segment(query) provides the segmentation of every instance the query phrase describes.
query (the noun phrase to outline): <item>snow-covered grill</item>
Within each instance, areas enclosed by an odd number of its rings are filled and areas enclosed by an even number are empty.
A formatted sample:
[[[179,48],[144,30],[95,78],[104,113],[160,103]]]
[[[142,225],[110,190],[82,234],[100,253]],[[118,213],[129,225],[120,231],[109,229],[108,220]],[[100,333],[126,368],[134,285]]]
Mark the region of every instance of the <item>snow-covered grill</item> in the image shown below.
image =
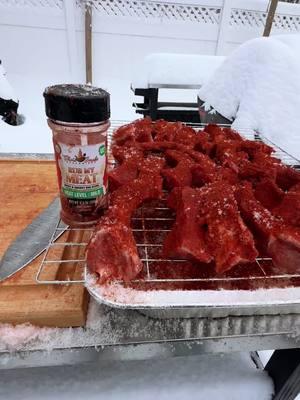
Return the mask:
[[[271,258],[257,258],[255,263],[238,266],[222,276],[216,276],[211,266],[195,264],[184,260],[165,259],[161,257],[161,249],[164,237],[170,230],[173,224],[174,216],[163,200],[147,204],[137,210],[132,219],[132,226],[140,257],[143,262],[144,268],[138,279],[134,280],[129,284],[122,282],[114,283],[104,289],[94,284],[92,279],[87,275],[85,258],[66,260],[56,260],[51,258],[51,249],[56,246],[86,246],[86,240],[79,243],[70,243],[62,241],[55,242],[51,240],[45,254],[37,275],[38,282],[48,284],[85,283],[91,294],[99,301],[116,307],[140,309],[145,313],[155,317],[202,317],[206,316],[217,317],[232,315],[295,313],[300,312],[300,274],[283,274],[274,270]],[[42,279],[44,268],[55,265],[72,262],[81,268],[85,278],[71,281],[47,280]],[[262,140],[275,147],[277,157],[287,164],[296,168],[300,167],[300,162],[277,147],[268,140],[246,129],[240,129],[240,134],[249,139]],[[109,136],[109,146],[112,138],[112,131],[118,126],[122,125],[125,121],[118,121],[113,124]],[[57,230],[63,229],[58,222]],[[194,128],[201,129],[202,125],[194,126]],[[111,157],[109,162],[113,165],[114,161]]]

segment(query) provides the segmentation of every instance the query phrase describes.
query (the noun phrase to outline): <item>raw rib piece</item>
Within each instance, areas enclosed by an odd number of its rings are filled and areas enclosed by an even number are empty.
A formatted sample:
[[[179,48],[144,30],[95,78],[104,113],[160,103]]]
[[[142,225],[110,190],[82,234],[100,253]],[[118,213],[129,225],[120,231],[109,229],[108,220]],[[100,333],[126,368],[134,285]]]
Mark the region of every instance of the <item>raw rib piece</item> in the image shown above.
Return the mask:
[[[219,167],[218,176],[218,180],[229,183],[229,184],[234,185],[238,183],[239,182],[239,178],[238,175],[235,171],[230,168],[226,167]]]
[[[193,185],[197,187],[201,187],[207,183],[209,183],[213,182],[216,178],[217,172],[218,170],[216,165],[212,166],[210,164],[202,163],[204,164],[199,163],[192,166],[191,170],[192,174],[192,179]]]
[[[281,272],[285,272],[291,274],[300,274],[300,234],[299,229],[293,227],[285,226],[278,230],[278,232],[271,235],[269,240],[268,247],[268,252],[272,259],[273,263]]]
[[[227,140],[230,140],[244,142],[245,140],[238,132],[233,129],[224,127],[222,129],[224,136]]]
[[[283,164],[279,164],[276,164],[276,170],[277,174],[276,178],[276,182],[280,188],[284,190],[288,190],[293,186],[299,183],[300,183],[300,172],[290,167]]]
[[[160,122],[154,125],[155,135],[155,141],[158,142],[166,141],[173,142],[184,145],[190,148],[194,148],[194,147],[198,140],[198,136],[196,131],[192,128],[185,125],[179,122],[169,122],[166,126]]]
[[[198,144],[198,135],[196,131],[192,128],[182,124],[179,130],[176,131],[175,138],[175,142],[186,146],[192,149],[193,149],[196,144],[197,142]]]
[[[158,142],[152,142],[142,143],[141,142],[140,147],[144,152],[149,152],[156,153],[154,152],[162,153],[169,149],[178,149],[178,144],[174,142],[162,141]]]
[[[193,186],[197,187],[201,187],[207,183],[211,183],[215,181],[223,181],[227,182],[231,184],[236,184],[238,181],[238,177],[237,173],[228,167],[218,166],[208,158],[206,161],[204,158],[203,162],[196,163],[191,169],[192,175],[192,180]]]
[[[163,251],[164,256],[177,259],[190,259],[201,262],[208,263],[212,260],[212,255],[209,253],[207,245],[205,241],[205,232],[197,220],[199,205],[199,196],[196,189],[186,187],[184,188],[175,188],[171,193],[168,199],[168,205],[172,208],[176,208],[176,220],[171,231],[167,236],[164,242]]]
[[[143,162],[144,158],[143,153],[138,147],[134,146],[131,147],[119,146],[114,145],[112,149],[113,154],[116,160],[121,164],[113,169],[108,173],[109,186],[110,191],[114,191],[119,187],[128,183],[137,178],[139,170],[139,165]]]
[[[137,179],[126,185],[121,187],[112,193],[110,206],[105,215],[99,221],[87,247],[87,264],[90,271],[99,274],[99,283],[103,283],[113,280],[123,280],[128,282],[136,277],[142,268],[142,263],[139,257],[134,237],[130,225],[131,216],[134,210],[146,200],[160,198],[162,194],[162,178],[157,174],[152,174],[149,172],[146,177],[145,174],[141,179]]]
[[[112,191],[116,190],[119,187],[128,183],[137,178],[138,174],[138,166],[136,162],[134,161],[130,161],[130,160],[126,162],[115,168],[108,173],[109,186],[109,190]]]
[[[280,216],[285,222],[285,223],[300,227],[300,192],[296,190],[298,190],[298,186],[296,186],[293,191],[293,187],[284,195],[282,200],[280,204],[273,210],[274,215]]]
[[[167,141],[172,142],[176,141],[175,140],[176,131],[183,125],[179,122],[175,122],[171,123],[170,122],[166,123],[161,123],[163,122],[159,121],[155,123],[153,128],[155,133],[154,134],[154,141],[159,142]]]
[[[241,162],[240,162],[238,166],[238,170],[239,176],[241,179],[245,179],[250,181],[253,182],[258,182],[266,178],[270,180],[275,180],[276,176],[276,168],[274,165],[265,163],[259,163],[255,161],[250,162],[250,161],[245,160]]]
[[[122,126],[115,131],[113,136],[115,144],[119,145],[123,145],[127,142],[149,142],[153,141],[152,134],[152,123],[151,119],[147,118],[143,118],[132,122],[132,123]]]
[[[213,168],[215,168],[216,165],[214,161],[208,156],[207,155],[197,151],[188,149],[182,149],[182,152],[184,152],[192,159],[196,162],[199,163],[204,164],[208,167]]]
[[[274,181],[268,178],[265,178],[260,181],[255,187],[255,195],[256,199],[260,201],[263,206],[269,210],[271,210],[275,207],[279,205],[279,204],[282,200],[284,196],[284,192],[280,189]]]
[[[251,160],[253,159],[255,155],[259,152],[269,155],[271,155],[274,151],[274,149],[270,146],[262,142],[251,140],[242,140],[240,144],[240,149],[243,151],[247,153]]]
[[[281,163],[281,160],[278,159],[262,152],[256,152],[253,159],[254,164],[265,170],[270,178],[276,180],[276,184],[283,190],[289,190],[293,186],[300,182],[300,173],[294,169],[288,166]]]
[[[195,163],[189,159],[187,159],[179,162],[176,167],[172,168],[162,169],[161,173],[164,178],[166,185],[166,187],[170,190],[176,187],[180,187],[191,186],[192,182],[192,177],[191,168]]]
[[[202,131],[198,133],[198,134],[196,142],[194,146],[194,150],[200,152],[201,152],[209,156],[212,155],[212,152],[215,146],[213,142],[209,141],[209,136],[207,132]]]
[[[113,169],[108,173],[109,183],[109,188],[112,192],[119,187],[128,183],[137,178],[142,170],[148,170],[160,172],[160,170],[164,167],[165,163],[164,159],[150,155],[148,157],[144,157],[143,151],[139,147],[135,145],[130,147],[120,146],[113,146],[113,151],[114,157],[116,157],[121,164]]]
[[[254,241],[251,233],[244,223],[240,215],[234,195],[234,188],[228,184],[219,182],[215,182],[206,186],[199,190],[200,196],[200,207],[199,222],[202,224],[206,223],[208,226],[207,240],[209,241],[209,247],[215,259],[217,273],[221,273],[229,270],[237,264],[253,262],[258,254],[254,244]]]
[[[237,197],[242,215],[245,220],[255,234],[260,243],[264,246],[263,251],[266,251],[269,256],[272,257],[273,264],[283,272],[296,273],[300,272],[300,234],[299,229],[285,225],[282,220],[277,219],[255,199],[251,184],[245,183],[237,192]]]
[[[168,127],[170,123],[169,122],[162,119],[151,122],[153,123],[152,124],[152,136],[154,140],[156,139],[158,134],[163,131]]]
[[[244,141],[244,140],[240,135],[239,133],[230,128],[223,128],[217,125],[213,124],[208,124],[204,129],[204,131],[208,133],[211,141],[215,142],[218,141],[220,142],[229,140],[234,141]]]
[[[175,167],[179,162],[188,160],[191,161],[192,161],[188,154],[180,152],[181,151],[175,150],[170,149],[165,151],[165,156],[167,164],[171,167]]]
[[[256,237],[258,244],[259,242],[262,246],[261,250],[267,250],[269,237],[277,228],[278,222],[269,210],[268,210],[255,198],[251,183],[247,182],[243,182],[245,183],[239,187],[235,194],[239,207],[242,217]]]
[[[300,183],[299,183],[295,185],[290,188],[289,192],[291,192],[300,193]]]
[[[142,159],[143,157],[143,150],[138,147],[140,146],[135,144],[130,146],[125,146],[113,145],[112,148],[112,154],[115,160],[120,164],[127,160],[138,159]]]
[[[143,160],[139,165],[139,179],[141,179],[145,177],[145,179],[149,179],[147,177],[148,175],[153,176],[159,176],[162,170],[165,166],[165,158],[157,156],[152,155],[148,155],[148,157]]]
[[[127,124],[120,127],[115,131],[113,136],[114,140],[114,143],[121,146],[125,144],[126,142],[135,140],[135,123],[129,123],[131,124]]]
[[[161,173],[164,178],[165,182],[165,186],[170,190],[174,188],[174,187],[178,187],[191,186],[192,180],[191,168],[194,164],[194,162],[186,153],[182,153],[177,150],[167,150],[165,153],[166,160],[169,166],[173,166],[173,168],[167,168],[162,170]]]
[[[131,216],[134,210],[147,199],[159,199],[162,193],[162,177],[157,173],[149,170],[147,174],[143,174],[141,178],[133,181],[113,192],[110,197],[110,206],[106,214],[114,217],[126,224],[129,225]]]
[[[216,164],[206,155],[193,150],[182,148],[181,152],[176,150],[168,150],[165,152],[167,163],[175,168],[166,169],[161,172],[166,181],[167,187],[171,189],[177,187],[191,186],[192,182],[196,186],[201,186],[204,184],[213,180],[218,171]]]

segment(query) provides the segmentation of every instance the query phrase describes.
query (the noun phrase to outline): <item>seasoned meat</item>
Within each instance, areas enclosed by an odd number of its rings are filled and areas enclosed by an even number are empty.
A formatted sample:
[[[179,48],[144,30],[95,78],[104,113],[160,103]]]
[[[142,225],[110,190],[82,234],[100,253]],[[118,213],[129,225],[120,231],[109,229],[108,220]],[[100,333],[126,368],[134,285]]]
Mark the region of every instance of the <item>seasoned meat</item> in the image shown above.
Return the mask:
[[[87,247],[87,264],[90,271],[98,274],[100,283],[104,283],[111,280],[121,280],[128,281],[136,277],[142,269],[142,263],[139,257],[136,245],[130,225],[131,216],[135,209],[139,207],[145,200],[161,198],[162,192],[162,179],[159,174],[149,172],[148,174],[125,185],[120,187],[111,194],[110,205],[105,215],[99,221]]]
[[[238,264],[253,262],[258,254],[254,244],[253,236],[241,218],[234,195],[234,187],[228,184],[216,181],[199,190],[200,198],[200,205],[198,219],[199,223],[206,224],[208,229],[207,236],[209,247],[214,257],[216,265],[216,271],[219,273],[225,272]]]
[[[201,262],[208,263],[212,260],[212,256],[209,251],[205,236],[205,230],[198,221],[199,207],[199,195],[196,189],[189,188],[189,187],[182,188],[176,187],[171,193],[168,200],[169,206],[176,209],[176,220],[172,229],[164,241],[163,253],[166,257],[178,259],[189,259]]]
[[[274,215],[280,216],[286,224],[289,224],[293,226],[300,227],[300,192],[298,191],[298,187],[293,190],[293,186],[289,191],[282,196],[282,200],[273,211]]]
[[[164,257],[185,259],[216,266],[217,273],[224,273],[239,264],[252,263],[259,253],[273,258],[274,264],[282,273],[300,271],[300,173],[284,164],[273,155],[273,148],[263,143],[244,139],[234,130],[210,124],[200,133],[180,122],[154,121],[147,118],[135,121],[116,130],[113,138],[112,153],[118,165],[108,173],[110,192],[110,206],[99,222],[88,246],[87,255],[89,269],[99,275],[101,282],[119,279],[129,281],[138,275],[142,267],[130,225],[132,213],[145,201],[162,197],[162,189],[167,190],[168,206],[176,211],[176,219],[163,244]]]
[[[265,209],[260,202],[256,200],[250,184],[248,183],[239,188],[237,196],[241,212],[245,220],[261,243],[264,247],[264,249],[272,259],[275,266],[283,272],[294,273],[300,272],[300,233],[299,229],[287,225],[281,220],[274,217],[269,210]]]
[[[282,200],[284,196],[284,192],[278,187],[275,181],[268,178],[263,178],[255,187],[255,195],[256,199],[260,201],[263,206],[269,210],[271,210],[278,206]]]
[[[150,142],[153,140],[152,135],[152,122],[149,118],[145,118],[133,122],[129,124],[119,127],[114,133],[114,143],[118,145],[123,145],[129,142]]]

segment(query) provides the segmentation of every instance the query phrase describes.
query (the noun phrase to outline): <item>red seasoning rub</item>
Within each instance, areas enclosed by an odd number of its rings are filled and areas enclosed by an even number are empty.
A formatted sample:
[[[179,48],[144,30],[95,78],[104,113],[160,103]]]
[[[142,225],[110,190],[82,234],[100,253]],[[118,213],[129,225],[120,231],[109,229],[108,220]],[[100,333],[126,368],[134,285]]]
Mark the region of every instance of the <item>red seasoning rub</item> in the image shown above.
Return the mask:
[[[113,192],[111,196],[109,208],[106,213],[99,221],[87,247],[87,261],[90,271],[98,274],[100,283],[104,283],[109,280],[120,279],[128,281],[136,277],[143,267],[139,257],[133,233],[130,227],[131,216],[135,209],[141,205],[145,200],[161,198],[162,192],[162,179],[159,174],[159,163],[154,162],[155,168],[146,175],[132,181],[126,185],[120,187]]]
[[[109,127],[110,107],[110,101],[109,94],[104,90],[87,85],[57,85],[46,88],[44,93],[46,110],[49,125],[52,130],[58,180],[61,202],[61,219],[70,226],[87,226],[95,224],[102,214],[107,202],[107,131]]]
[[[238,264],[248,263],[254,261],[258,255],[254,242],[252,234],[243,221],[239,212],[237,203],[234,196],[234,187],[228,184],[216,181],[218,182],[207,185],[199,190],[200,205],[198,219],[200,225],[206,224],[208,228],[207,238],[211,251],[214,256],[216,265],[216,272],[221,273],[226,271]]]
[[[263,143],[245,140],[236,131],[209,124],[202,133],[177,122],[153,121],[144,118],[117,129],[113,139],[112,153],[119,165],[109,175],[112,190],[109,209],[98,223],[87,250],[87,258],[90,271],[98,273],[101,282],[121,279],[128,281],[135,278],[142,269],[142,262],[139,257],[130,223],[132,212],[146,200],[160,198],[164,187],[163,197],[167,199],[167,205],[176,215],[173,225],[163,241],[159,236],[154,239],[161,251],[160,257],[172,259],[188,259],[200,268],[211,268],[218,274],[223,274],[241,264],[248,264],[244,270],[250,270],[258,255],[273,258],[273,266],[283,273],[299,271],[300,259],[300,173],[284,164],[272,155],[274,149]],[[164,206],[155,210],[147,209],[145,227],[158,211],[163,221]],[[170,228],[170,220],[166,230]]]
[[[203,227],[199,223],[198,219],[199,213],[199,190],[188,187],[183,188],[177,187],[169,194],[168,205],[176,210],[176,220],[172,229],[167,236],[164,243],[163,253],[167,257],[178,259],[187,259],[194,260],[199,262],[208,263],[213,259],[212,255],[209,250],[207,241],[205,237],[206,233]]]

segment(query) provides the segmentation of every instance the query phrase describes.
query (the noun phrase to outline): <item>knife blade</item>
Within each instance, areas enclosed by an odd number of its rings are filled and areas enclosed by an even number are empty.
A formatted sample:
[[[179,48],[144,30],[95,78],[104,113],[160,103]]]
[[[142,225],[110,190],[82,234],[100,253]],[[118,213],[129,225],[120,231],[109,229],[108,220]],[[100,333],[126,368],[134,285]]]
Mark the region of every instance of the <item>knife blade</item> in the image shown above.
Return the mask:
[[[9,277],[26,266],[43,252],[47,247],[53,235],[53,239],[55,240],[64,233],[68,226],[61,221],[60,226],[61,230],[55,231],[57,225],[59,220],[60,208],[60,203],[59,198],[55,198],[46,209],[41,212],[17,237],[13,243],[7,249],[0,262],[0,282]]]

